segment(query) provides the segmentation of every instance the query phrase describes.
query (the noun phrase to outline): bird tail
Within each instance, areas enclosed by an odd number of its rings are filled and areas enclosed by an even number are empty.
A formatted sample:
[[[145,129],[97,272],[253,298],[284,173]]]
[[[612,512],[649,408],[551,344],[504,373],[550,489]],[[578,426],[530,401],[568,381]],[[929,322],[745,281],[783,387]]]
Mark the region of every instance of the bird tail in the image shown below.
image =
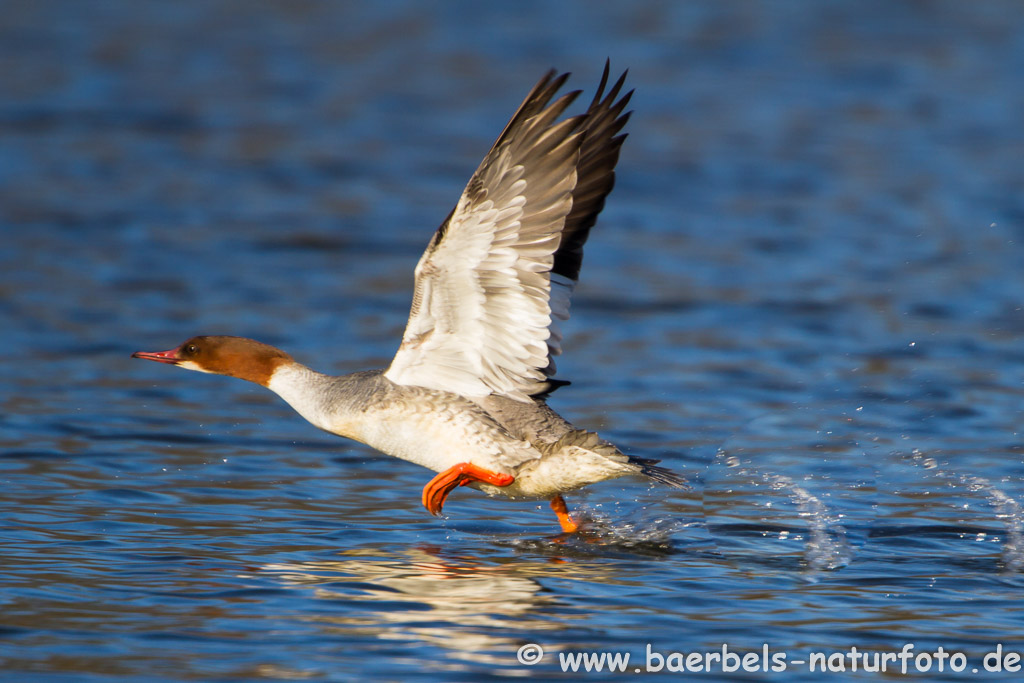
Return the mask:
[[[629,456],[629,463],[639,466],[641,474],[656,482],[670,486],[674,488],[689,490],[691,487],[686,480],[669,469],[656,464],[661,460],[633,456]]]
[[[601,438],[597,433],[581,430],[571,430],[553,443],[537,445],[539,449],[547,455],[561,453],[572,447],[577,447],[616,464],[608,473],[612,476],[620,476],[631,473],[645,476],[654,481],[674,488],[687,490],[691,488],[687,481],[669,469],[658,465],[659,460],[625,455],[617,447]]]

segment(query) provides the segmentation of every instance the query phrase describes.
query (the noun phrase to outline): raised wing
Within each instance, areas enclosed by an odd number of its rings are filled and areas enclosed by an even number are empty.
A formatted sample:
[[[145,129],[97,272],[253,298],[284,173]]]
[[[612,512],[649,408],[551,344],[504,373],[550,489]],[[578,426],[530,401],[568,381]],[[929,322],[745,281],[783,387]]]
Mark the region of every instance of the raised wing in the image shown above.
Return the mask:
[[[597,94],[585,113],[558,121],[580,91],[571,92],[551,101],[568,77],[550,72],[532,89],[472,177],[453,211],[434,235],[417,266],[413,303],[402,343],[385,376],[399,384],[423,386],[477,398],[496,393],[523,401],[552,389],[553,357],[561,352],[557,321],[568,319],[570,296],[578,278],[584,243],[614,183],[614,169],[625,134],[618,134],[630,116],[622,113],[632,93],[619,97],[625,73],[604,97],[609,72],[607,63]]]

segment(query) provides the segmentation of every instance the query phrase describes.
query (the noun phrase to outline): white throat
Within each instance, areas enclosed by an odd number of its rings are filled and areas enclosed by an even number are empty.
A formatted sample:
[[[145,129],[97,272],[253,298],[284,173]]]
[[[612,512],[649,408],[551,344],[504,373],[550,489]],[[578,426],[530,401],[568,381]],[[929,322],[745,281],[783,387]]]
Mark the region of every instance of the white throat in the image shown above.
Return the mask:
[[[322,429],[328,429],[328,421],[325,412],[325,397],[323,392],[325,381],[330,379],[298,363],[286,363],[276,367],[266,387],[277,394],[298,412],[301,416],[314,425]]]

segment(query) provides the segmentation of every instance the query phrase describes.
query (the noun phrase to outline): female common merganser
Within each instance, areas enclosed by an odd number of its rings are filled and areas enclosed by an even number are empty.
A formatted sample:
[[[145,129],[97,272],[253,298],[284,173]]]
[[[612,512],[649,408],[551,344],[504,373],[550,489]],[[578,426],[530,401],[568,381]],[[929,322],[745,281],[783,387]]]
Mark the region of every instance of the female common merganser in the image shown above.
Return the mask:
[[[389,368],[336,377],[314,372],[277,348],[244,337],[198,336],[167,352],[134,352],[133,357],[250,380],[278,394],[312,425],[439,472],[423,489],[422,503],[437,516],[452,489],[465,485],[515,499],[548,499],[566,534],[578,529],[560,494],[604,480],[636,474],[679,488],[685,481],[653,460],[627,456],[595,433],[577,429],[545,404],[549,393],[567,383],[553,378],[561,337],[557,325],[568,318],[570,296],[578,279],[585,241],[614,183],[614,170],[625,135],[620,133],[631,113],[623,113],[633,91],[620,96],[626,73],[603,95],[610,71],[607,62],[598,91],[585,113],[558,120],[579,94],[577,90],[550,102],[569,76],[549,72],[531,90],[470,180],[455,208],[435,233],[416,268],[411,314],[400,347]]]

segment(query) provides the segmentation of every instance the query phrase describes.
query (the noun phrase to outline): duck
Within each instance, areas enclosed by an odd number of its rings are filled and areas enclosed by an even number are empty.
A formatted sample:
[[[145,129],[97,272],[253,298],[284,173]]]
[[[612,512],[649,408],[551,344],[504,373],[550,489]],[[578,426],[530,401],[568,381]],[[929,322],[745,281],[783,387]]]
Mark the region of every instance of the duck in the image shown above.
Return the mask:
[[[421,503],[432,515],[441,515],[449,493],[462,485],[515,500],[548,500],[564,534],[578,532],[581,523],[568,510],[563,494],[600,482],[632,475],[675,488],[687,488],[685,480],[655,460],[628,455],[595,432],[577,428],[547,405],[552,392],[570,383],[556,377],[555,357],[561,353],[561,323],[568,319],[571,296],[579,279],[584,245],[612,189],[633,90],[623,93],[626,71],[608,88],[610,65],[607,61],[595,95],[583,113],[564,115],[582,91],[559,94],[571,74],[550,70],[530,90],[470,179],[454,208],[434,233],[416,267],[410,315],[399,348],[388,367],[339,376],[318,373],[276,347],[249,338],[220,335],[198,335],[165,352],[133,352],[132,357],[194,371],[225,375],[256,383],[274,392],[313,426],[438,473],[422,488]]]

